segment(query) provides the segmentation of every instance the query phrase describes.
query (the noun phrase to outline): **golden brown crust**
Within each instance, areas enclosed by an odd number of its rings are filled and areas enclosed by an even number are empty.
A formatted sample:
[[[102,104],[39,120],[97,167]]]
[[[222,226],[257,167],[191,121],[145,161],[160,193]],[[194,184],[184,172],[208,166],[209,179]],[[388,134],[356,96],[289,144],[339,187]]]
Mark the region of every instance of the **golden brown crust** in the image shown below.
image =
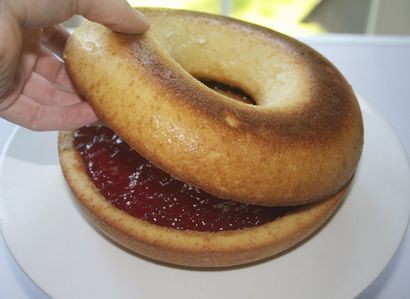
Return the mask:
[[[61,132],[59,136],[59,153],[60,161],[64,175],[74,194],[80,207],[91,222],[104,233],[123,246],[137,253],[159,261],[185,266],[206,267],[220,267],[238,265],[257,261],[275,255],[300,242],[321,226],[336,209],[342,200],[349,186],[347,186],[329,198],[307,206],[262,226],[240,230],[214,233],[210,232],[182,231],[158,226],[133,217],[118,209],[105,200],[86,173],[80,156],[73,146],[73,132]]]
[[[359,107],[353,92],[343,77],[329,62],[307,46],[273,31],[227,18],[183,11],[156,9],[141,9],[151,22],[150,30],[142,36],[128,36],[115,34],[102,26],[88,22],[81,26],[68,41],[65,51],[65,63],[75,85],[91,104],[102,120],[138,152],[169,173],[210,193],[239,201],[267,205],[293,205],[315,201],[335,193],[351,179],[361,155],[363,140],[363,126]],[[209,89],[193,78],[190,74],[236,85],[252,95],[259,105],[253,106],[236,102]]]

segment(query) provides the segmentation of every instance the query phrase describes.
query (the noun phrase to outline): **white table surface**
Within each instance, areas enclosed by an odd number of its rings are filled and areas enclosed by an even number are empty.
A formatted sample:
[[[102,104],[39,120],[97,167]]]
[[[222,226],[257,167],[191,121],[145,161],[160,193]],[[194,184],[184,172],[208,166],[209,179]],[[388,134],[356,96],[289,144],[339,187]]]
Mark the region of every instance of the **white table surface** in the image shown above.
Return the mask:
[[[410,36],[392,37],[368,37],[345,35],[328,35],[319,37],[305,38],[304,40],[320,52],[336,65],[349,81],[357,93],[369,102],[382,113],[397,133],[409,158],[410,155]],[[374,282],[364,290],[358,299],[377,298],[410,298],[410,234],[408,229],[401,245],[390,263]],[[2,238],[0,236],[0,298],[30,298],[39,299],[50,298],[33,284],[16,263],[7,248]],[[0,119],[0,152],[4,147],[5,143],[15,126],[12,124]]]

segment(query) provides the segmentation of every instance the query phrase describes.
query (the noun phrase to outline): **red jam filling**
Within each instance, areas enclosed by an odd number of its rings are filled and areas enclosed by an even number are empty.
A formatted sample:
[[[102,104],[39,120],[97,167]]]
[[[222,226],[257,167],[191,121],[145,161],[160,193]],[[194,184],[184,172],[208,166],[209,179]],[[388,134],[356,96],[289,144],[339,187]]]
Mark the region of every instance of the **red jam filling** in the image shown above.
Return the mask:
[[[188,184],[178,180],[156,167],[133,150],[112,131],[103,125],[96,126],[86,126],[75,131],[74,138],[75,147],[81,156],[89,176],[104,197],[117,208],[133,216],[151,223],[180,230],[190,230],[215,232],[233,230],[256,226],[269,222],[291,210],[289,207],[265,207],[253,205],[248,205],[218,198]]]

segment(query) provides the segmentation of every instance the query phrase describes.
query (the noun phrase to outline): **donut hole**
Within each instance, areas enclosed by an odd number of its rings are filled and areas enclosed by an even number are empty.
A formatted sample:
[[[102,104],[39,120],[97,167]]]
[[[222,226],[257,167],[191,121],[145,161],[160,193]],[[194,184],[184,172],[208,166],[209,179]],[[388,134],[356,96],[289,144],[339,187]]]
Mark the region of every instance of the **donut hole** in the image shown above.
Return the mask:
[[[234,100],[247,104],[252,105],[256,105],[256,103],[254,99],[247,93],[240,88],[229,84],[224,83],[214,80],[206,78],[198,78],[197,76],[197,80],[198,80],[206,86],[211,89],[217,92]]]
[[[255,30],[249,30],[236,23],[225,23],[224,19],[211,21],[207,18],[195,17],[181,18],[176,15],[169,15],[164,14],[151,15],[151,19],[160,18],[160,22],[152,22],[152,31],[163,50],[168,53],[172,62],[177,64],[192,76],[200,79],[203,78],[237,87],[251,97],[249,108],[260,110],[264,108],[282,110],[297,106],[308,98],[310,91],[308,84],[309,80],[309,72],[298,56],[291,51],[287,42],[278,40],[283,38],[278,34],[268,33],[261,29]],[[223,93],[224,89],[218,87],[218,91]],[[203,30],[205,23],[208,30]]]

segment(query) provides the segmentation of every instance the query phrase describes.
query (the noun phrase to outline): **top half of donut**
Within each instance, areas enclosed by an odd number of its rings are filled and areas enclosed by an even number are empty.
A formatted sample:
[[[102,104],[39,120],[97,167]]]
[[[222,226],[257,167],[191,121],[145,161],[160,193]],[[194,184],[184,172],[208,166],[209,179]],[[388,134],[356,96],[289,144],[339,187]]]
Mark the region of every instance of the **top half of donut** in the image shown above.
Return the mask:
[[[303,43],[269,29],[224,17],[194,12],[166,9],[140,8],[152,25],[143,35],[126,35],[115,33],[101,25],[86,21],[67,41],[64,56],[66,66],[74,84],[104,122],[132,147],[156,165],[176,177],[218,196],[243,202],[265,205],[298,205],[322,199],[338,191],[352,178],[361,155],[363,143],[363,127],[360,109],[351,87],[337,69],[326,59]],[[195,78],[206,78],[238,87],[253,97],[256,106],[236,101],[205,86]]]

